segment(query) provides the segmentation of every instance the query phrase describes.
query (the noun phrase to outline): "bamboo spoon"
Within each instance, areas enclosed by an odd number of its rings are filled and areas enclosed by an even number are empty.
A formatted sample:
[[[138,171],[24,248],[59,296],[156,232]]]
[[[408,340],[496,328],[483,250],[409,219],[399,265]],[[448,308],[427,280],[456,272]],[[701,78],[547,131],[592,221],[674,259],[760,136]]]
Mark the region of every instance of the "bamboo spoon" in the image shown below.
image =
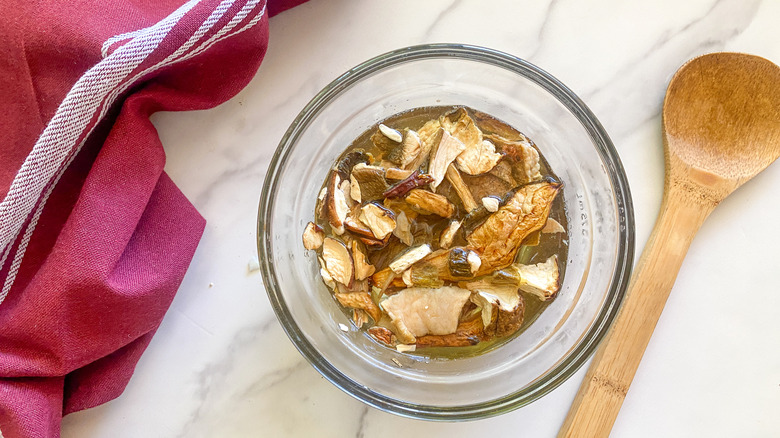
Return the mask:
[[[608,437],[694,235],[714,208],[733,191],[760,172],[780,156],[780,67],[763,58],[739,53],[714,53],[693,59],[679,69],[669,84],[662,112],[664,136],[665,168],[664,194],[659,216],[632,278],[627,295],[613,327],[599,348],[588,371],[558,436],[570,438],[589,438]]]

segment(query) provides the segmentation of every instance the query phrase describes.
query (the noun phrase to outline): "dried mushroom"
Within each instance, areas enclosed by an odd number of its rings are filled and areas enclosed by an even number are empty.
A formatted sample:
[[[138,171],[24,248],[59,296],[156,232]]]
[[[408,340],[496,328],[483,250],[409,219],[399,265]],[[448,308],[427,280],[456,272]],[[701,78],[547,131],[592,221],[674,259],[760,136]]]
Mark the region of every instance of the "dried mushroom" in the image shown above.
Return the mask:
[[[402,142],[402,136],[400,132],[385,125],[380,123],[378,127],[380,132],[385,136],[391,140],[398,143]]]
[[[480,274],[511,264],[521,243],[529,234],[542,228],[546,222],[554,199],[561,187],[560,183],[547,182],[524,185],[514,193],[507,203],[489,217],[467,237],[469,245],[480,252],[484,264]]]
[[[397,274],[401,273],[417,262],[421,260],[432,252],[431,247],[427,244],[412,248],[411,248],[404,253],[389,265],[390,269]]]
[[[454,214],[455,208],[446,197],[425,190],[417,189],[412,189],[405,199],[408,204],[415,208],[415,210],[424,215],[431,214],[435,214],[444,218],[449,218]]]
[[[352,281],[353,275],[353,263],[349,251],[343,243],[331,237],[326,237],[323,242],[322,249],[322,259],[324,260],[326,269],[332,278],[334,280],[345,285],[349,285]]]
[[[559,291],[559,272],[557,255],[553,255],[544,262],[533,265],[518,264],[514,264],[502,272],[504,272],[517,280],[518,287],[523,291],[532,294],[545,301],[551,299]]]
[[[308,250],[314,250],[320,248],[322,245],[324,237],[324,233],[322,228],[312,222],[309,222],[306,227],[303,234],[303,241],[304,247]]]
[[[306,225],[302,238],[305,249],[316,252],[321,278],[354,325],[380,344],[406,354],[452,357],[471,354],[491,347],[467,348],[485,342],[491,342],[519,333],[546,307],[540,302],[554,299],[559,289],[568,247],[566,216],[563,202],[553,202],[562,189],[533,142],[517,130],[485,114],[463,107],[433,107],[418,109],[379,121],[372,130],[361,135],[335,163],[317,198],[314,220]],[[543,233],[560,233],[564,235],[540,238]]]
[[[381,311],[368,293],[336,293],[335,296],[341,305],[348,308],[365,310],[374,321],[378,321],[381,317]]]
[[[429,173],[434,178],[431,184],[434,189],[439,186],[445,176],[449,166],[466,147],[462,142],[443,130],[440,142],[432,153],[432,157],[429,166]]]
[[[328,188],[326,199],[326,210],[330,224],[334,232],[339,235],[344,234],[344,221],[349,211],[349,206],[346,200],[346,196],[340,187],[341,180],[338,174],[334,173],[331,178],[331,182]]]
[[[394,212],[376,203],[368,203],[361,208],[360,220],[367,225],[377,239],[381,240],[388,236],[395,228],[396,224]]]
[[[416,337],[423,336],[428,334],[441,335],[451,334],[456,331],[461,310],[471,295],[470,291],[454,287],[443,287],[438,289],[418,288],[408,288],[382,301],[382,308],[386,311],[394,325],[401,331]]]
[[[462,171],[470,175],[478,175],[486,173],[492,170],[497,164],[503,156],[495,151],[495,145],[488,140],[484,140],[475,145],[467,145],[466,149],[456,158],[456,165]]]
[[[389,187],[384,175],[385,171],[383,167],[373,166],[360,163],[352,168],[351,176],[358,185],[362,202],[368,202],[378,200],[383,198],[383,194]]]
[[[352,254],[354,263],[355,275],[355,280],[363,280],[375,273],[375,267],[369,263],[365,254],[357,240],[352,240]]]
[[[412,245],[414,241],[414,237],[411,231],[409,219],[407,217],[405,212],[401,211],[396,217],[396,226],[392,234],[399,238],[399,240],[408,246]]]
[[[439,246],[444,249],[448,248],[452,245],[455,235],[460,228],[463,221],[452,220],[448,225],[446,229],[441,233],[440,242]]]
[[[464,207],[468,212],[472,211],[478,207],[469,188],[463,180],[459,172],[454,166],[450,165],[446,173],[446,177],[458,195]]]
[[[411,130],[407,130],[404,136],[402,146],[402,150],[401,167],[406,169],[411,164],[415,161],[420,154],[422,150],[421,140],[417,132]]]
[[[514,161],[521,164],[518,174],[521,176],[521,182],[529,182],[536,181],[542,178],[541,171],[540,157],[538,152],[531,142],[524,135],[521,140],[511,141],[499,135],[487,135],[486,137],[499,147],[501,151]]]

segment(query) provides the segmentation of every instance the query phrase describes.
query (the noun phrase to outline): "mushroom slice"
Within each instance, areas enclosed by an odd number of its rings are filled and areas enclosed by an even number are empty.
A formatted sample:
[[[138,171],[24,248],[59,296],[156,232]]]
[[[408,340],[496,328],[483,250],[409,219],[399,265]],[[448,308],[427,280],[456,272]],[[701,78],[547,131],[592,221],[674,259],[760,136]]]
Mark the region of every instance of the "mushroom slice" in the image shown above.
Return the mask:
[[[344,195],[345,200],[349,208],[351,208],[356,205],[356,201],[351,195],[351,186],[350,179],[345,179],[340,182],[339,188]]]
[[[552,218],[548,218],[548,219],[545,225],[541,230],[542,233],[566,233],[566,230],[559,222]]]
[[[417,288],[407,288],[381,302],[382,306],[400,333],[410,334],[415,338],[429,334],[442,335],[454,333],[457,329],[459,316],[464,305],[468,300],[471,294],[468,290],[455,287],[442,287],[437,289]]]
[[[471,295],[470,300],[475,304],[481,309],[481,315],[483,323],[483,326],[487,326],[491,323],[493,316],[493,311],[496,306],[498,300],[493,296],[488,294],[480,293],[476,293]]]
[[[395,336],[388,328],[377,326],[375,326],[368,329],[367,331],[370,336],[381,343],[386,345],[391,346],[395,343]]]
[[[324,282],[331,290],[335,290],[337,286],[334,280],[331,275],[327,270],[325,261],[320,256],[318,258],[320,265],[320,274]]]
[[[467,185],[466,185],[457,169],[452,164],[447,168],[446,177],[460,198],[463,205],[467,212],[474,210],[477,206],[472,194]]]
[[[304,247],[308,250],[312,250],[317,249],[322,246],[324,237],[324,233],[322,228],[310,221],[306,226],[303,235],[303,241]]]
[[[369,263],[365,254],[357,240],[352,240],[352,254],[354,262],[355,276],[355,280],[363,280],[375,273],[375,267]]]
[[[383,313],[372,299],[369,293],[359,292],[354,293],[335,293],[336,298],[342,306],[355,309],[361,309],[366,311],[375,321],[379,321]]]
[[[330,224],[336,234],[340,235],[344,233],[344,221],[349,211],[349,206],[344,193],[340,187],[341,179],[337,172],[333,172],[330,179],[326,197],[326,210]]]
[[[385,178],[385,169],[381,167],[377,166],[368,165],[364,163],[358,163],[352,168],[351,177],[353,177],[359,188],[362,202],[368,202],[378,200],[383,198],[383,194],[389,187]]]
[[[483,263],[477,275],[483,275],[492,271],[511,264],[523,240],[535,231],[540,230],[546,222],[553,201],[562,186],[559,182],[545,182],[530,184],[520,187],[497,212],[493,213],[467,237],[470,248],[479,252]]]
[[[559,289],[559,271],[557,255],[553,255],[544,262],[533,265],[515,264],[500,272],[505,272],[518,281],[518,285],[521,290],[539,297],[542,301],[546,301],[554,297]]]
[[[370,203],[362,206],[359,219],[369,227],[376,238],[382,240],[390,234],[395,229],[396,225],[395,214],[390,210],[376,203]]]
[[[448,167],[466,147],[463,142],[454,137],[447,132],[443,130],[440,142],[432,153],[432,158],[429,165],[429,174],[434,178],[431,184],[434,189],[439,186],[446,174]]]
[[[401,167],[406,169],[413,162],[417,159],[421,152],[421,140],[417,132],[410,130],[406,130],[403,140],[402,147]]]
[[[445,218],[449,218],[454,214],[455,210],[454,206],[449,201],[446,197],[421,189],[412,189],[404,200],[422,214],[435,214]]]
[[[482,142],[483,138],[482,132],[475,124],[464,108],[460,108],[440,118],[441,125],[447,132],[468,146],[475,146]]]
[[[509,140],[497,134],[491,134],[484,137],[490,140],[509,158],[513,161],[522,165],[521,182],[530,182],[538,180],[542,178],[540,171],[541,169],[539,153],[528,138],[521,135],[519,140]]]
[[[485,326],[482,319],[477,314],[475,316],[459,323],[454,333],[443,335],[426,335],[417,338],[416,343],[417,348],[442,347],[459,347],[476,345],[484,338]]]
[[[521,328],[524,321],[525,303],[521,295],[518,305],[510,311],[499,308],[499,309],[495,334],[498,337],[508,336],[516,332]]]
[[[484,197],[480,200],[487,211],[492,213],[498,211],[500,204],[500,200],[493,196],[487,196],[489,197]]]
[[[396,215],[396,226],[392,234],[399,238],[399,240],[408,246],[412,245],[414,241],[414,237],[411,231],[410,226],[411,225],[404,211],[402,211]]]
[[[425,123],[417,132],[421,142],[421,149],[420,153],[415,160],[408,164],[406,168],[412,170],[419,170],[430,158],[431,152],[440,140],[441,134],[442,133],[440,120],[434,119]]]
[[[364,326],[365,324],[369,322],[368,316],[367,312],[361,309],[353,309],[352,320],[356,327],[360,328]]]
[[[470,175],[478,175],[486,173],[493,169],[503,156],[495,151],[495,145],[488,140],[482,140],[481,142],[473,144],[466,144],[466,148],[456,159],[456,164],[458,169]]]
[[[402,136],[400,132],[385,125],[380,123],[378,128],[381,133],[388,138],[393,141],[397,143],[402,142]]]
[[[521,299],[519,292],[519,285],[514,281],[506,281],[502,282],[500,277],[495,276],[491,276],[472,281],[459,283],[460,286],[469,290],[481,296],[486,300],[497,305],[501,309],[505,311],[511,311],[516,308]]]
[[[395,260],[389,264],[390,269],[397,274],[401,274],[413,264],[422,259],[432,252],[430,245],[425,244],[410,249],[405,252]]]
[[[351,285],[353,274],[353,263],[348,249],[342,242],[330,237],[326,237],[323,242],[322,249],[322,258],[324,259],[326,268],[331,277],[336,281],[346,286]]]
[[[454,239],[455,235],[460,228],[463,221],[458,221],[452,220],[446,228],[442,231],[440,239],[440,248],[446,249],[450,247]]]
[[[385,170],[385,175],[386,179],[395,180],[402,180],[407,178],[414,172],[411,170],[407,170],[401,169],[394,167],[390,167]]]
[[[359,183],[357,181],[354,176],[355,175],[350,174],[350,196],[355,202],[360,203],[362,202],[362,197]]]

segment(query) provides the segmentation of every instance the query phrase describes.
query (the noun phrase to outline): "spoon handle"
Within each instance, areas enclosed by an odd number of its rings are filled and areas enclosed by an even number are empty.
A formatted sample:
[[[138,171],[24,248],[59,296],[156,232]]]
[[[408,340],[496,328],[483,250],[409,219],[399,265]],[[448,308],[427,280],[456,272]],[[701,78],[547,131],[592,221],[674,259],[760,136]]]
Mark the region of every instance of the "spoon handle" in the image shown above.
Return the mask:
[[[672,185],[665,192],[659,216],[629,285],[627,294],[614,324],[597,351],[558,436],[560,438],[589,438],[608,437],[676,278],[678,272],[694,235],[715,205],[680,186]]]

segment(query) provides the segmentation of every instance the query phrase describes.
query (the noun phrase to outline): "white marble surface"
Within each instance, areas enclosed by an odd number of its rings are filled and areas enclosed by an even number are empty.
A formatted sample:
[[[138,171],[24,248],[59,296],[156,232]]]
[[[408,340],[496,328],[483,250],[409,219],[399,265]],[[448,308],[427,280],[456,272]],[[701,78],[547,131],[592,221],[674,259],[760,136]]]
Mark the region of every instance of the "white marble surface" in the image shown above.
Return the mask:
[[[270,158],[285,129],[307,101],[333,78],[356,64],[391,49],[428,42],[460,42],[488,46],[527,59],[558,77],[584,99],[607,128],[622,158],[631,186],[636,214],[637,256],[648,236],[660,205],[663,167],[659,112],[667,81],[681,63],[698,54],[721,50],[750,52],[780,63],[780,0],[625,1],[616,0],[394,1],[313,0],[271,20],[271,45],[263,65],[251,84],[230,102],[210,111],[157,115],[154,119],[168,154],[167,172],[208,220],[205,234],[177,297],[123,395],[111,403],[66,417],[62,428],[64,437],[252,437],[394,437],[555,436],[582,378],[584,369],[543,399],[504,416],[475,422],[443,424],[404,419],[368,408],[325,381],[295,350],[273,315],[258,273],[247,273],[247,262],[255,256],[255,219],[262,181]],[[724,202],[705,223],[690,250],[614,429],[614,437],[776,437],[780,431],[780,268],[776,251],[778,245],[780,164],[775,164]]]

